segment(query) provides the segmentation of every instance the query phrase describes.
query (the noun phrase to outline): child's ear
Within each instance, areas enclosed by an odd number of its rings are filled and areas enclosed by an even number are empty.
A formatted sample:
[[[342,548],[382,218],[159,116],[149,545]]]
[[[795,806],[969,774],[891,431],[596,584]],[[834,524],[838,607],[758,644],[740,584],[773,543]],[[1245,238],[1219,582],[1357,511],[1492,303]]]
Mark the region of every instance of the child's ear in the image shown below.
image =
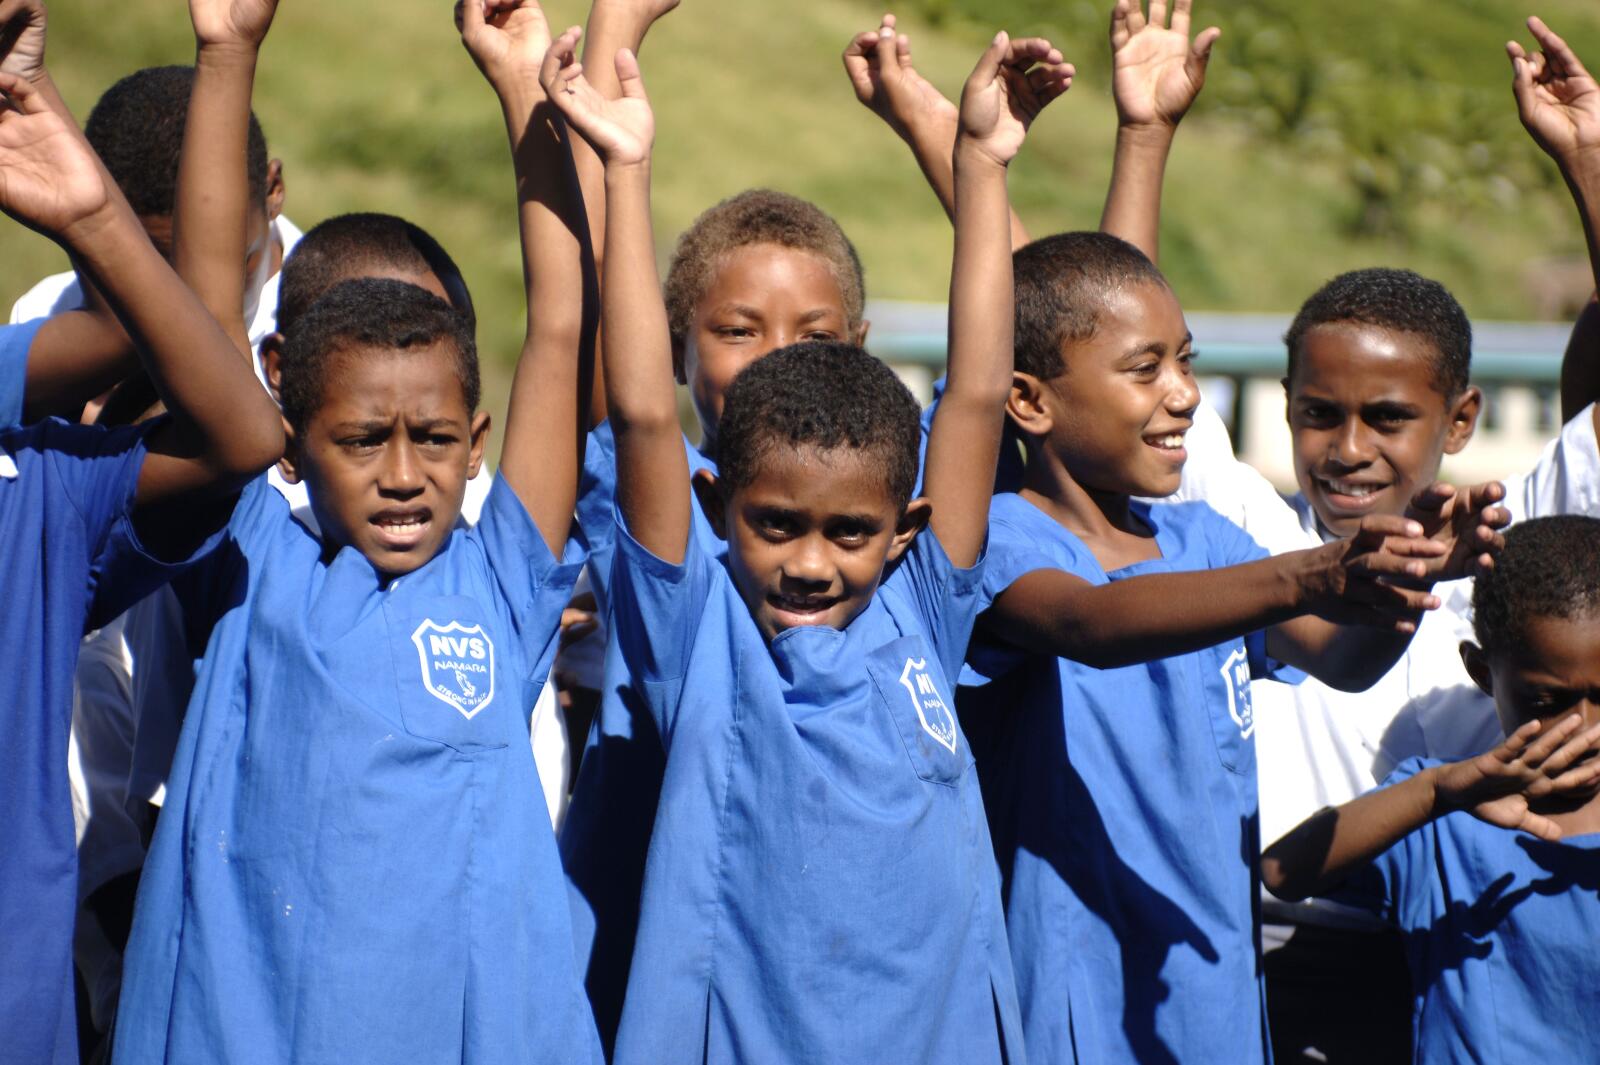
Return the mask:
[[[285,451],[278,464],[279,470],[285,481],[289,483],[300,483],[303,476],[300,442],[294,428],[286,418],[281,418],[285,439]]]
[[[687,385],[686,366],[686,342],[675,337],[671,342],[674,378],[679,385]]]
[[[897,521],[895,533],[887,554],[886,562],[892,563],[898,560],[909,547],[914,539],[927,525],[931,517],[932,509],[932,502],[925,497],[916,497],[909,501]]]
[[[260,344],[259,357],[269,392],[276,403],[281,406],[281,363],[284,338],[282,333],[274,331],[263,338]]]
[[[701,468],[694,473],[691,479],[692,486],[702,510],[718,537],[724,540],[728,539],[726,524],[726,499],[724,495],[724,482],[709,470]]]
[[[858,347],[865,348],[868,335],[870,330],[871,322],[864,319],[857,327],[854,333],[853,340],[854,345]]]
[[[266,202],[267,215],[269,222],[275,220],[281,215],[286,196],[282,160],[272,159],[268,166],[266,185],[267,189]]]
[[[1036,377],[1028,373],[1014,372],[1011,390],[1006,406],[1007,414],[1018,429],[1028,436],[1041,437],[1048,435],[1053,426],[1053,419],[1045,403],[1043,383]]]
[[[1462,640],[1459,645],[1459,653],[1468,674],[1481,691],[1492,699],[1494,697],[1492,672],[1489,667],[1487,656],[1481,647],[1471,640]]]
[[[489,438],[491,425],[491,417],[488,411],[479,411],[473,416],[470,426],[470,444],[468,474],[469,479],[476,478],[481,470],[485,446]]]
[[[1461,451],[1472,438],[1483,404],[1483,393],[1475,386],[1468,386],[1449,406],[1449,427],[1443,448],[1444,454],[1455,454]]]

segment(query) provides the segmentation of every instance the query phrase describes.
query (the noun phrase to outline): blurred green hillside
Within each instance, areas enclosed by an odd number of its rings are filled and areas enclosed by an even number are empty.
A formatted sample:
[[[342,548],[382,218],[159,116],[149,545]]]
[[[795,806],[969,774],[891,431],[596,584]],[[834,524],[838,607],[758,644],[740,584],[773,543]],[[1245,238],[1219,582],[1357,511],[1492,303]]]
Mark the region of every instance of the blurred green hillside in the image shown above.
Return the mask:
[[[1169,174],[1163,263],[1186,303],[1195,309],[1290,310],[1327,276],[1355,265],[1404,264],[1446,281],[1476,317],[1530,317],[1562,310],[1538,295],[1554,265],[1582,255],[1582,235],[1559,179],[1517,125],[1502,42],[1521,31],[1522,10],[1503,0],[1352,0],[1320,5],[1288,0],[1201,0],[1196,26],[1216,22],[1225,30],[1205,94],[1184,126]],[[366,208],[401,213],[435,232],[462,264],[480,306],[484,351],[507,360],[520,346],[521,294],[509,165],[496,105],[455,38],[448,0],[285,0],[264,57],[256,104],[274,154],[286,162],[289,215],[304,227],[334,213]],[[873,296],[939,300],[947,285],[948,229],[904,148],[854,101],[837,56],[853,31],[874,26],[881,8],[854,0],[819,0],[802,6],[765,0],[687,0],[649,39],[642,62],[658,114],[657,217],[663,253],[681,227],[716,199],[753,185],[773,185],[813,199],[838,216],[861,250]],[[1016,33],[1047,31],[1079,65],[1079,83],[1039,124],[1012,177],[1015,202],[1035,232],[1095,225],[1107,178],[1114,120],[1108,89],[1105,23],[1110,0],[910,0],[899,12],[925,73],[954,94],[987,36],[1000,24]],[[80,119],[110,82],[141,65],[193,61],[183,0],[53,0],[49,59]],[[9,301],[65,259],[39,239],[0,219],[0,299]],[[1600,64],[1600,11],[1591,0],[1545,0],[1539,13]],[[550,0],[551,21],[558,27],[585,17],[578,0]],[[1566,289],[1583,286],[1583,271],[1566,269]]]

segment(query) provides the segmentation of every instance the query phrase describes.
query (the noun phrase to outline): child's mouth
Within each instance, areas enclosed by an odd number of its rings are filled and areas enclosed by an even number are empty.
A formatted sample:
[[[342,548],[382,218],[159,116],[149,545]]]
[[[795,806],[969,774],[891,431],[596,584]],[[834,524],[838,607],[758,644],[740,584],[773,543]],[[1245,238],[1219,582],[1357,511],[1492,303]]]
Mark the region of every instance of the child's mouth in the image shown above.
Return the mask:
[[[1357,481],[1340,478],[1316,478],[1327,500],[1336,507],[1347,512],[1360,512],[1370,510],[1376,505],[1380,492],[1389,485],[1378,483]]]
[[[822,624],[827,613],[837,600],[832,597],[793,597],[770,593],[767,597],[767,603],[779,620],[790,626]]]
[[[1143,439],[1146,444],[1161,453],[1164,458],[1174,462],[1181,462],[1186,458],[1185,439],[1185,432],[1174,432],[1145,436]]]
[[[372,516],[368,521],[376,531],[378,540],[386,547],[395,550],[407,550],[415,547],[422,541],[431,525],[432,516],[429,508],[391,508]]]

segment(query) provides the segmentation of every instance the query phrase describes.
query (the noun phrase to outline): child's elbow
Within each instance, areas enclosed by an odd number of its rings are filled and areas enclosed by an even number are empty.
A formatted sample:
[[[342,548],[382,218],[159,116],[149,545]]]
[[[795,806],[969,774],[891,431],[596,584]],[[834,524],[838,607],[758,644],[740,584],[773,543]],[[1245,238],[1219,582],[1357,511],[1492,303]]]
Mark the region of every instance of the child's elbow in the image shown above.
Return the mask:
[[[1301,902],[1311,895],[1270,851],[1260,860],[1260,869],[1263,886],[1276,898],[1285,902]]]
[[[269,412],[243,420],[240,430],[212,448],[212,466],[221,479],[242,481],[249,480],[267,469],[282,458],[285,446],[285,436],[281,420],[274,405]]]

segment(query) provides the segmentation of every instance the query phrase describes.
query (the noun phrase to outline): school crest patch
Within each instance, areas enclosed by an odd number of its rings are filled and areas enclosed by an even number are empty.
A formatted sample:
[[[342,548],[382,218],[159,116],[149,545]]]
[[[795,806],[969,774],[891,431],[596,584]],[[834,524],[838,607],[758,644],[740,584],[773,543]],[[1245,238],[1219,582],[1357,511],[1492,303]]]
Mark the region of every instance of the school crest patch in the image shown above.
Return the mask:
[[[927,669],[926,659],[906,659],[899,681],[910,697],[924,731],[954,754],[957,746],[957,726],[952,710],[940,692],[931,673]]]
[[[1241,739],[1249,739],[1254,730],[1253,709],[1249,688],[1250,670],[1247,651],[1243,647],[1239,647],[1229,654],[1220,669],[1227,694],[1229,715],[1240,731]]]
[[[494,647],[481,625],[465,626],[455,620],[443,625],[428,618],[418,626],[411,638],[419,653],[423,686],[428,692],[456,710],[469,720],[491,702],[494,694]]]

